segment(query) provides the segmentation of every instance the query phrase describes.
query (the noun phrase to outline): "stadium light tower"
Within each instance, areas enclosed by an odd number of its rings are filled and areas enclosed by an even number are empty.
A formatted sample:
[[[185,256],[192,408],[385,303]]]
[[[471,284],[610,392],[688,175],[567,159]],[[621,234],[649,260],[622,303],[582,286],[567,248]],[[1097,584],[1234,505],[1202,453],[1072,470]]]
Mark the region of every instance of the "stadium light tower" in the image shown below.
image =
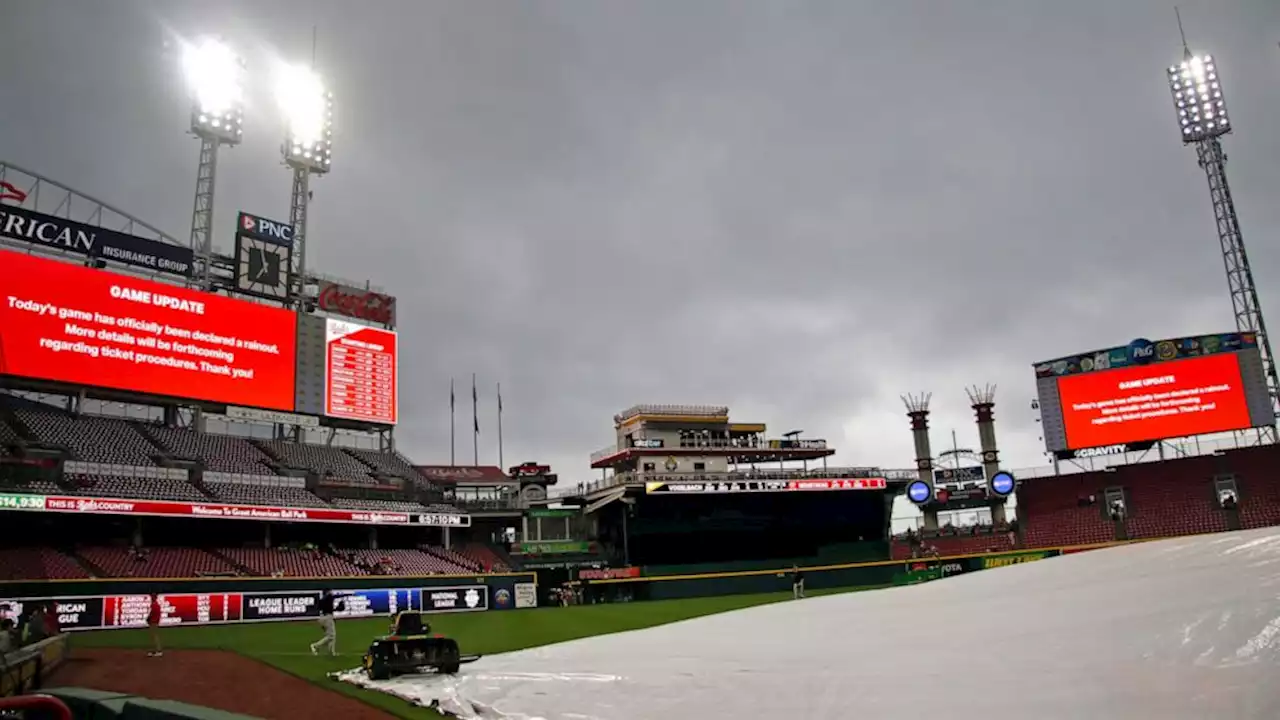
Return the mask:
[[[1280,401],[1280,384],[1270,343],[1226,173],[1226,157],[1219,139],[1233,130],[1223,95],[1217,62],[1210,54],[1195,55],[1190,50],[1182,33],[1184,56],[1181,63],[1168,67],[1167,75],[1183,143],[1195,146],[1199,164],[1206,174],[1237,328],[1241,332],[1256,333],[1273,407]],[[1276,428],[1259,428],[1260,439],[1276,443]]]
[[[191,246],[194,253],[204,261],[200,283],[206,290],[212,286],[211,270],[213,250],[211,233],[218,149],[222,145],[234,146],[241,142],[243,135],[243,62],[228,45],[216,39],[207,39],[199,43],[185,46],[182,61],[192,99],[191,130],[201,141],[191,232]]]
[[[310,198],[310,176],[325,174],[330,170],[332,145],[333,107],[332,93],[327,90],[321,78],[310,67],[295,65],[282,69],[277,86],[277,95],[286,120],[286,135],[283,152],[285,162],[293,171],[290,220],[294,230],[293,263],[292,274],[299,302],[302,297],[306,282],[306,260],[305,255],[308,207]]]

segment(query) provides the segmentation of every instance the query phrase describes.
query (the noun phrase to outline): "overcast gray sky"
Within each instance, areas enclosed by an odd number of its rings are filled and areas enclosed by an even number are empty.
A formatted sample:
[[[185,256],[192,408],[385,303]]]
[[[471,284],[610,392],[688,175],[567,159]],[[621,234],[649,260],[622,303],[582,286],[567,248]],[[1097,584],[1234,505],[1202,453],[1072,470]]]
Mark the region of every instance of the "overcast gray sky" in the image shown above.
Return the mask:
[[[1233,324],[1204,177],[1177,136],[1163,71],[1181,52],[1171,3],[1161,0],[915,2],[910,0],[567,2],[6,0],[0,8],[0,156],[113,203],[181,238],[188,236],[198,143],[184,134],[188,109],[171,39],[216,32],[237,43],[254,71],[310,55],[311,25],[319,27],[318,69],[329,78],[338,102],[333,174],[315,182],[307,261],[320,270],[378,284],[399,297],[402,368],[400,448],[420,463],[448,462],[448,382],[460,381],[459,457],[470,461],[469,373],[481,378],[481,461],[496,462],[493,383],[503,383],[507,461],[551,462],[567,481],[587,477],[587,454],[612,441],[611,414],[639,402],[728,404],[737,418],[830,439],[844,464],[912,465],[910,437],[899,394],[932,391],[936,446],[957,428],[963,446],[977,443],[963,387],[996,382],[998,435],[1011,468],[1044,462],[1032,411],[1034,361],[1130,341],[1224,330]],[[1280,314],[1280,48],[1280,5],[1273,0],[1181,0],[1193,49],[1217,54],[1238,133],[1227,140],[1231,180],[1266,311]],[[276,154],[283,129],[262,74],[250,89],[245,144],[221,157],[216,224],[225,250],[237,209],[287,220],[290,177]]]

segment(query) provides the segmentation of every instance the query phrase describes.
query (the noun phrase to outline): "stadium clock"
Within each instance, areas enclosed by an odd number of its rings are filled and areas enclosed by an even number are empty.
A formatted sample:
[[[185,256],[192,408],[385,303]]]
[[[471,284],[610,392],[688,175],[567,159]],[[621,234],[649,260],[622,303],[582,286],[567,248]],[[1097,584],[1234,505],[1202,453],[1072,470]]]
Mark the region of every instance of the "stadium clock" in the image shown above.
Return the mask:
[[[291,250],[289,246],[263,240],[242,234],[237,236],[237,252],[236,287],[239,292],[251,294],[272,299],[283,299],[287,297]]]

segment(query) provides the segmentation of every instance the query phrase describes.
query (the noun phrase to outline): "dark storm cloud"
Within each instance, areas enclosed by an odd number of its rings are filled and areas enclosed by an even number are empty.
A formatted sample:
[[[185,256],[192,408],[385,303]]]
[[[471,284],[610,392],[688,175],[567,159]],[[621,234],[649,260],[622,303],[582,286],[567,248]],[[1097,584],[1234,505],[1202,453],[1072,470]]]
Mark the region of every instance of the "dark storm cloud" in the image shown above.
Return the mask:
[[[399,297],[404,359],[402,448],[422,462],[448,459],[448,377],[460,380],[459,456],[470,459],[469,372],[482,377],[483,456],[494,458],[493,382],[503,381],[508,460],[550,460],[567,480],[584,477],[586,455],[611,440],[610,415],[635,402],[729,403],[738,417],[830,438],[847,464],[910,465],[911,449],[899,393],[933,390],[939,445],[955,427],[964,445],[976,443],[963,386],[996,381],[1000,437],[1012,466],[1037,463],[1040,452],[1030,410],[1032,361],[1130,340],[1216,330],[1232,326],[1204,178],[1177,139],[1162,69],[1181,55],[1171,8],[1166,2],[717,2],[591,3],[49,2],[7,9],[0,33],[8,70],[0,91],[0,155],[124,207],[180,238],[188,235],[196,146],[183,132],[187,112],[169,38],[216,31],[240,42],[255,71],[276,60],[308,58],[312,24],[319,28],[318,68],[331,79],[339,102],[334,173],[316,182],[308,260],[321,270],[382,286]],[[1274,313],[1278,253],[1268,241],[1280,228],[1280,145],[1273,127],[1280,112],[1280,7],[1267,0],[1183,3],[1193,46],[1219,55],[1239,135],[1227,141],[1237,202],[1266,308]],[[287,218],[289,177],[275,155],[281,127],[264,77],[252,90],[245,145],[222,156],[216,224],[227,229],[237,208]]]

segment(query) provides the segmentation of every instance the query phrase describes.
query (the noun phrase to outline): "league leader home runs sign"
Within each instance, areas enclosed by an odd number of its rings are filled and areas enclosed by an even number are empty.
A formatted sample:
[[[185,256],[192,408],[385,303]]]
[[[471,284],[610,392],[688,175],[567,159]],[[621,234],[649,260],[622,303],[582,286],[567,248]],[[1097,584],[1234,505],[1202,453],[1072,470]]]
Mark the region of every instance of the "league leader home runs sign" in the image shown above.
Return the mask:
[[[191,249],[93,226],[19,207],[0,205],[0,236],[11,239],[92,258],[116,262],[138,268],[189,277],[192,273],[193,255]]]

